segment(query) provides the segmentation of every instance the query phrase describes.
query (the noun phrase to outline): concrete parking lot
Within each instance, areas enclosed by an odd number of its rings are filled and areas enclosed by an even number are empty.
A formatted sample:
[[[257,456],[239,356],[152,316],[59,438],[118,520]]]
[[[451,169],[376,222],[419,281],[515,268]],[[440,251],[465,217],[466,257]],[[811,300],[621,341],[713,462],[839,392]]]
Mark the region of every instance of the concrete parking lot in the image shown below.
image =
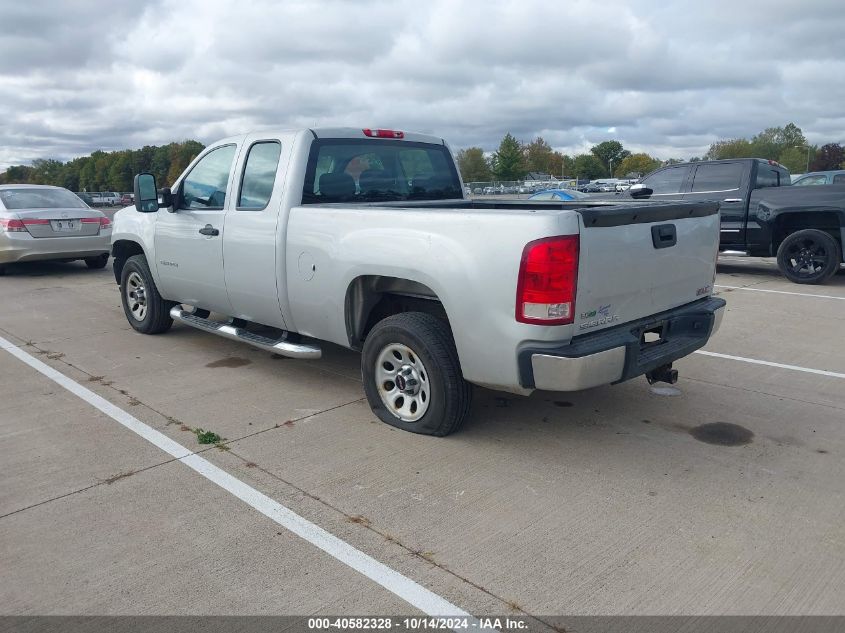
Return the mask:
[[[729,303],[722,330],[705,350],[677,363],[681,376],[676,395],[657,395],[643,380],[572,394],[539,393],[523,398],[476,389],[472,416],[462,433],[440,439],[401,432],[376,421],[364,400],[356,354],[330,346],[320,361],[290,361],[178,325],[163,336],[140,336],[127,325],[110,269],[89,272],[81,263],[16,265],[0,283],[0,336],[16,351],[0,350],[0,612],[7,614],[412,614],[443,603],[473,614],[528,614],[542,622],[556,614],[607,615],[843,615],[845,605],[845,273],[823,286],[796,286],[781,278],[769,260],[723,259],[716,288]],[[213,430],[224,439],[222,446],[200,445],[194,429]],[[161,449],[174,441],[202,460]]]

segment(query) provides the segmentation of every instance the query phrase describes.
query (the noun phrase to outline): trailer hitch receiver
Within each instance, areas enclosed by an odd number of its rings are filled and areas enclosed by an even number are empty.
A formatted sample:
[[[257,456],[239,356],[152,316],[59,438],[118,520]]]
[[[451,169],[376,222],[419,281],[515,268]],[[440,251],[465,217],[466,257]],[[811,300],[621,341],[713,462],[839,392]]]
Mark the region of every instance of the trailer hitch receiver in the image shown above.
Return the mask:
[[[670,363],[656,368],[650,372],[646,373],[647,380],[650,385],[659,382],[664,382],[670,384],[675,384],[678,380],[678,371],[672,368],[672,364]]]

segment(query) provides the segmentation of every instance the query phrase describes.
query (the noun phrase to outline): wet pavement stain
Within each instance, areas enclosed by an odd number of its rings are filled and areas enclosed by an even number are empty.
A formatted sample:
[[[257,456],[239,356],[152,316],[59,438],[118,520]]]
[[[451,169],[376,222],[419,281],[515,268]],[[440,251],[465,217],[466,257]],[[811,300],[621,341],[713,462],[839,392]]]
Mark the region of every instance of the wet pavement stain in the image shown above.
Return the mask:
[[[230,368],[236,368],[251,364],[252,361],[248,359],[237,357],[227,357],[206,364],[205,366],[211,368],[219,368],[223,367]]]
[[[722,422],[717,422],[696,426],[689,430],[690,435],[699,441],[714,445],[727,446],[736,446],[745,445],[751,443],[754,436],[753,432],[746,428],[735,424]]]

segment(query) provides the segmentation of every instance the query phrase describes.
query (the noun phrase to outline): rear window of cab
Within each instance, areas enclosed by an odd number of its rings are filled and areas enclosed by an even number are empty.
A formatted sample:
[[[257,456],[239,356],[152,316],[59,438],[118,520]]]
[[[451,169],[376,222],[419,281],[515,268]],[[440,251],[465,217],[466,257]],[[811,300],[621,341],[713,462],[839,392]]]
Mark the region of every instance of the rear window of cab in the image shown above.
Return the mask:
[[[449,199],[462,198],[461,184],[451,156],[446,146],[405,141],[358,139],[317,139],[312,144],[306,174],[302,200],[303,204]]]

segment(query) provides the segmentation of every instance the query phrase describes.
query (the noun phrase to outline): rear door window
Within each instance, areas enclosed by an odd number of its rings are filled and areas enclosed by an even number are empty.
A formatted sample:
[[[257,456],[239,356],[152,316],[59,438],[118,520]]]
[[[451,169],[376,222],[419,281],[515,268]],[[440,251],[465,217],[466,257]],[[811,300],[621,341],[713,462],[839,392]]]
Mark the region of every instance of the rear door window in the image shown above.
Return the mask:
[[[702,164],[697,166],[692,185],[691,192],[696,193],[719,193],[732,191],[740,189],[743,167],[743,163],[714,163],[712,164]]]
[[[845,174],[838,174],[833,176],[833,184],[845,184]]]
[[[276,141],[263,141],[253,144],[250,148],[243,171],[237,208],[244,210],[260,210],[266,207],[272,195],[281,151],[281,144]]]
[[[770,167],[759,165],[755,183],[755,189],[780,186],[780,175],[778,171]]]

